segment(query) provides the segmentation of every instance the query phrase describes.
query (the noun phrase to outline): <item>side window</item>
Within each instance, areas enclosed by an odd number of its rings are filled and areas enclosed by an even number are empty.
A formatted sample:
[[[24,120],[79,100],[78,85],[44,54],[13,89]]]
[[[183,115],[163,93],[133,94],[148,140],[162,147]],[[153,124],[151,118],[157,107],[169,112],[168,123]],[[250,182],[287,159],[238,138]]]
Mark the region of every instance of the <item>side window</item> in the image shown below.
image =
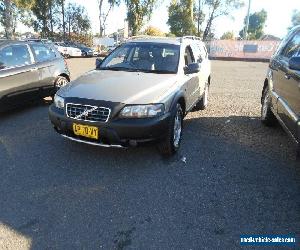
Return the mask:
[[[195,58],[196,62],[201,63],[203,59],[201,53],[200,49],[199,49],[198,45],[194,44],[191,45],[191,46],[193,54]]]
[[[300,56],[300,32],[299,32],[294,35],[294,36],[286,45],[281,53],[282,56],[288,58],[288,59],[295,56]]]
[[[37,63],[38,62],[42,62],[54,59],[56,56],[54,51],[50,48],[42,44],[32,44],[31,46],[35,55]]]
[[[26,66],[24,65],[29,65],[32,63],[30,54],[26,45],[12,45],[10,46],[4,47],[4,48],[0,50],[0,70],[3,69],[17,67]]]
[[[187,46],[185,50],[185,56],[184,54],[185,64],[186,66],[190,64],[195,62],[194,56],[193,55],[192,50],[190,46]]]

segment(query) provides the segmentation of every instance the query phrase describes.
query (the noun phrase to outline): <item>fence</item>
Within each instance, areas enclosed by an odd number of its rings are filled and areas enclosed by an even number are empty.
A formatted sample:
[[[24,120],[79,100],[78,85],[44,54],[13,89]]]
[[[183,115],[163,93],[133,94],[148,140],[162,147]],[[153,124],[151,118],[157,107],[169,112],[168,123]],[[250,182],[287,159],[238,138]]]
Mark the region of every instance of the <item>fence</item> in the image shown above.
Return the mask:
[[[213,59],[230,59],[235,60],[233,59],[250,60],[269,60],[273,54],[276,50],[280,42],[281,41],[248,41],[220,40],[216,40],[208,43],[210,57]]]

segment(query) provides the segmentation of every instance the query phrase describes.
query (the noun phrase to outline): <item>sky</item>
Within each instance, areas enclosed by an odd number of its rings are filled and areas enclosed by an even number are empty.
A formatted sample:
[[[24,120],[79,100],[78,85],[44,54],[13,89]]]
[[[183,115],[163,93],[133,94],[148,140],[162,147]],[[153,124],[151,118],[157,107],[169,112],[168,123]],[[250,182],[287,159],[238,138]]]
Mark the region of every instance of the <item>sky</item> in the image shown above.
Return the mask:
[[[264,31],[267,34],[271,34],[281,38],[286,35],[287,29],[291,24],[291,17],[294,9],[300,9],[300,4],[299,0],[286,0],[282,1],[276,0],[252,0],[251,9],[251,13],[264,9],[268,12],[268,17]],[[216,19],[213,26],[215,35],[219,38],[225,31],[233,31],[237,37],[239,32],[242,28],[244,18],[247,13],[248,4],[248,0],[244,0],[246,5],[242,8],[231,13],[231,16],[220,17]],[[170,3],[170,0],[158,0],[159,2],[154,10],[150,21],[145,24],[145,26],[151,25],[160,28],[163,32],[168,32],[169,28],[167,24],[168,14],[167,9]],[[126,8],[124,4],[121,4],[120,6],[113,9],[108,17],[107,22],[106,33],[109,34],[114,32],[118,29],[124,27],[124,20],[126,17]],[[98,0],[69,0],[69,2],[75,2],[82,5],[86,8],[91,21],[93,33],[98,33],[99,28],[98,11],[97,4]],[[28,31],[30,29],[20,25],[16,31]]]

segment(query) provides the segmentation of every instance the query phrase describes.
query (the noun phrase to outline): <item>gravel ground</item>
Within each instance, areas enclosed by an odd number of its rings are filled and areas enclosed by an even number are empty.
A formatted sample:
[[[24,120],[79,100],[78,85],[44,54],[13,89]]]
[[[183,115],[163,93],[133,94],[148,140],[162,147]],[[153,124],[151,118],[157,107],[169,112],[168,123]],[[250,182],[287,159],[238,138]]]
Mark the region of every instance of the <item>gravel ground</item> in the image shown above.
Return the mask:
[[[280,127],[266,128],[259,121],[261,89],[267,66],[263,63],[233,62],[213,61],[213,65],[210,105],[207,111],[191,113],[185,119],[184,137],[182,147],[178,155],[168,160],[161,158],[154,147],[146,147],[123,150],[119,149],[105,149],[66,141],[53,132],[47,116],[48,103],[29,106],[0,116],[0,249],[206,249],[239,249],[239,234],[300,234],[299,164],[295,160],[293,144]],[[95,59],[68,59],[73,79],[94,66]]]

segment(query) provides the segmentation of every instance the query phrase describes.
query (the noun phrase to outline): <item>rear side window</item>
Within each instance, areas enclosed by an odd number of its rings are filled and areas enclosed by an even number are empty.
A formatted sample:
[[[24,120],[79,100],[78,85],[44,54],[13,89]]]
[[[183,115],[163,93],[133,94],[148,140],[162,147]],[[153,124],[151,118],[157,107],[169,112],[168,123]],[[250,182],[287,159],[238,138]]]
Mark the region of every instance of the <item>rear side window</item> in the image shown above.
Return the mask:
[[[193,54],[193,52],[191,46],[187,46],[185,50],[184,61],[185,59],[185,65],[188,66],[188,65],[193,63],[195,62],[195,58]]]
[[[50,48],[49,47],[42,44],[32,44],[31,46],[35,55],[36,61],[39,62],[43,62],[51,60],[57,57],[54,51]]]
[[[0,70],[3,69],[9,68],[18,67],[29,65],[32,63],[31,57],[27,46],[25,45],[12,45],[5,47],[0,50]]]
[[[288,59],[292,57],[299,56],[300,56],[300,32],[297,32],[293,37],[286,45],[281,54],[284,57],[288,58]]]
[[[207,53],[203,45],[199,44],[192,44],[191,47],[192,47],[193,53],[197,62],[200,63],[205,59],[207,58]]]

